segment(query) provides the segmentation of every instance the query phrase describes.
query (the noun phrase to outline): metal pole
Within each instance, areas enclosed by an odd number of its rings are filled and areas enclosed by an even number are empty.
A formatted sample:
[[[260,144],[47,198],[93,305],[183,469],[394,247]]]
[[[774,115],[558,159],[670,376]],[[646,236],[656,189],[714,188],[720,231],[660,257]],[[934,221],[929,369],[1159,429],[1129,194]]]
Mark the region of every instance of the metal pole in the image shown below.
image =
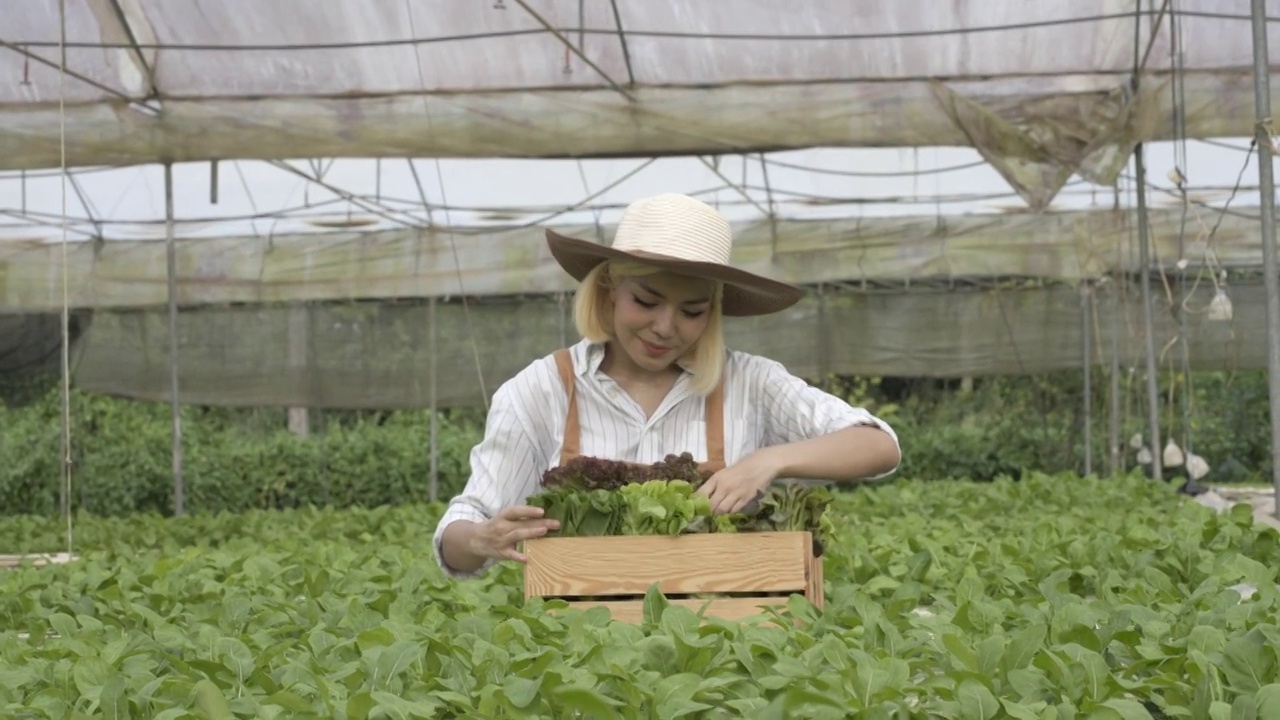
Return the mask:
[[[1150,449],[1152,457],[1152,477],[1158,481],[1163,480],[1161,433],[1159,423],[1159,400],[1151,293],[1149,231],[1146,202],[1146,174],[1143,143],[1138,143],[1134,153],[1136,167],[1137,203],[1139,238],[1139,262],[1143,321],[1145,342],[1146,384],[1148,404],[1148,424]]]
[[[168,320],[172,433],[173,506],[175,516],[182,516],[185,512],[182,447],[182,430],[180,414],[179,388],[178,331],[177,323],[176,256],[172,163],[166,162],[164,166],[165,199],[166,203],[166,246],[167,268]]]
[[[557,294],[558,312],[559,348],[567,347],[569,343],[568,341],[567,328],[569,320],[569,314],[572,313],[572,305],[564,292]]]
[[[1083,437],[1084,459],[1084,476],[1092,475],[1092,389],[1091,368],[1092,362],[1091,351],[1091,296],[1089,282],[1083,282],[1080,289],[1081,297],[1081,310],[1083,391]]]
[[[1111,335],[1109,376],[1109,475],[1114,476],[1120,473],[1120,391],[1120,331],[1121,297],[1119,279],[1113,276],[1110,290],[1112,294],[1110,331]]]
[[[1193,387],[1191,372],[1189,348],[1189,329],[1185,305],[1188,296],[1187,289],[1186,271],[1184,267],[1179,273],[1177,315],[1178,319],[1178,330],[1182,384],[1181,395],[1182,448],[1184,455],[1184,469],[1185,459],[1193,450],[1191,428],[1191,410]],[[1179,258],[1185,258],[1185,234],[1179,238]],[[1186,209],[1184,197],[1184,214]]]
[[[1269,395],[1271,433],[1273,487],[1276,500],[1274,514],[1280,518],[1280,281],[1277,277],[1274,214],[1274,185],[1270,128],[1271,103],[1269,89],[1268,45],[1264,0],[1251,0],[1255,105],[1255,138],[1258,145],[1261,229],[1266,300]]]
[[[309,362],[310,336],[310,313],[306,304],[294,303],[290,308],[287,322],[289,367],[295,372],[306,372],[310,378],[313,374]],[[287,430],[297,437],[304,438],[310,436],[310,417],[309,408],[312,400],[287,408]]]
[[[430,420],[430,457],[429,498],[430,502],[436,502],[439,496],[438,457],[438,416],[437,393],[437,339],[436,298],[431,296],[428,300],[429,324],[429,386],[431,413]]]
[[[835,388],[831,370],[831,350],[830,331],[828,327],[828,322],[826,292],[824,283],[819,282],[817,286],[818,301],[817,338],[819,353],[819,362],[821,382],[821,387],[829,393]]]

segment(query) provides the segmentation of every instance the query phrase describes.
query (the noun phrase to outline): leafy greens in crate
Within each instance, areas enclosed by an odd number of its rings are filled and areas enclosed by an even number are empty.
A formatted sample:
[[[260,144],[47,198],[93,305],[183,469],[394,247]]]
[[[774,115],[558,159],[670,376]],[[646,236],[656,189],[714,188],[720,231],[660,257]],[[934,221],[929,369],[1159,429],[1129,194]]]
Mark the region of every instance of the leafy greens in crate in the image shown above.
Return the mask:
[[[822,554],[821,539],[829,522],[825,512],[833,497],[826,488],[793,484],[774,484],[759,501],[737,513],[712,516],[709,500],[695,492],[706,481],[690,453],[668,454],[664,460],[649,465],[635,464],[581,456],[546,472],[541,481],[544,490],[528,499],[530,505],[544,509],[546,517],[560,520],[559,537],[615,535],[670,535],[707,532],[807,531],[814,534],[815,553]]]

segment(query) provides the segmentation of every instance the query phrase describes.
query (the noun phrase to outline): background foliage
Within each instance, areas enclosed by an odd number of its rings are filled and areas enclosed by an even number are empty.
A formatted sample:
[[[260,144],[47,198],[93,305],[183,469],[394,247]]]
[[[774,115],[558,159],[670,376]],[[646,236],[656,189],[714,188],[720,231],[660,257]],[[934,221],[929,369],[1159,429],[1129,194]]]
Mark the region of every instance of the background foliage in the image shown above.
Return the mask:
[[[429,411],[372,413],[312,412],[312,436],[300,438],[288,433],[284,409],[183,408],[183,460],[189,513],[308,506],[370,506],[427,500],[429,469]],[[1083,395],[1079,372],[1038,376],[978,379],[968,389],[958,382],[832,378],[824,386],[892,422],[904,445],[904,464],[897,478],[992,480],[1001,476],[1019,477],[1028,469],[1050,472],[1083,472]],[[74,393],[72,400],[73,507],[92,514],[109,516],[140,512],[169,513],[173,501],[169,405]],[[1192,449],[1206,458],[1214,469],[1209,481],[1260,480],[1270,474],[1265,373],[1202,373],[1193,377],[1189,426],[1182,424],[1182,387],[1176,376],[1162,378],[1162,421],[1181,445],[1189,428]],[[56,514],[59,506],[60,400],[56,387],[30,406],[0,409],[0,514]],[[469,452],[483,430],[483,410],[470,408],[442,412],[439,423],[440,497],[445,500],[465,484]],[[1122,378],[1123,470],[1135,466],[1127,438],[1143,429],[1145,402],[1140,374]],[[1092,402],[1093,471],[1101,474],[1107,470],[1108,417],[1107,378],[1096,372]]]

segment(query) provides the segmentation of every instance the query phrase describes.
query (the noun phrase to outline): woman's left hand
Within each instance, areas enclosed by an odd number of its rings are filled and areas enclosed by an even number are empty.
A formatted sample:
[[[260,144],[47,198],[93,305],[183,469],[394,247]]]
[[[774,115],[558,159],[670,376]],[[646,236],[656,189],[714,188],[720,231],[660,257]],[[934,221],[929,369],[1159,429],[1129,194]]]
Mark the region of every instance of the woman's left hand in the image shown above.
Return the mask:
[[[778,475],[777,469],[765,454],[757,452],[750,455],[733,465],[717,471],[699,488],[698,493],[708,497],[713,515],[738,512],[760,497]]]

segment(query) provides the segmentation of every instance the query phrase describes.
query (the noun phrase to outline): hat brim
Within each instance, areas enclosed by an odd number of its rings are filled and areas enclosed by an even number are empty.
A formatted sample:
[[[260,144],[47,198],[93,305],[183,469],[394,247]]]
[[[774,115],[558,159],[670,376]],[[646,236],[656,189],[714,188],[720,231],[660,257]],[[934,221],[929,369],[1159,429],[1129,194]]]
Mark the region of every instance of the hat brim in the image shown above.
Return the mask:
[[[595,267],[606,260],[617,259],[635,260],[679,274],[722,281],[724,285],[723,300],[723,313],[728,316],[758,316],[779,312],[796,304],[805,294],[800,288],[725,265],[692,261],[653,253],[621,251],[595,242],[566,236],[546,228],[546,237],[550,251],[560,266],[574,279],[580,281]]]

